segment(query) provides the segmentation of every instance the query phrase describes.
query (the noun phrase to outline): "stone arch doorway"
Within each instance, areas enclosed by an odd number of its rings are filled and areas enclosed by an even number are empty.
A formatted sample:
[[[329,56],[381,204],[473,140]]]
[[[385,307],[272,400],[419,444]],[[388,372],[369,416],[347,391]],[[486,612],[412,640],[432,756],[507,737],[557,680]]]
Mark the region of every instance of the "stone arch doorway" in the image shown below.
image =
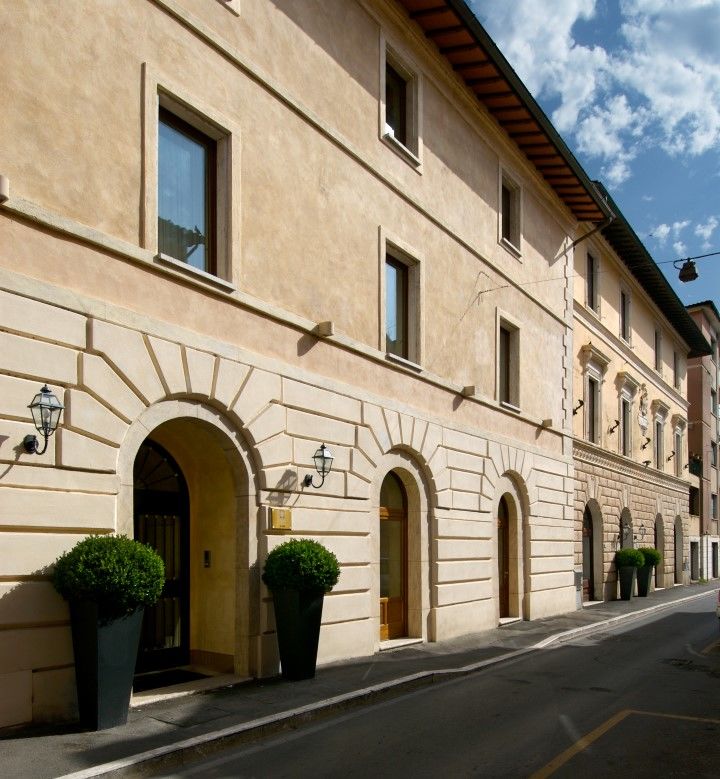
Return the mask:
[[[399,476],[391,471],[384,479],[381,486],[379,511],[380,531],[380,640],[388,640],[407,636],[408,580],[408,502],[406,490]]]
[[[430,535],[431,513],[425,466],[419,460],[417,453],[396,449],[384,454],[378,463],[370,494],[373,517],[371,536],[372,571],[370,593],[373,610],[373,627],[371,651],[385,632],[381,627],[381,589],[384,585],[381,557],[387,552],[380,547],[396,541],[398,534],[405,547],[404,597],[405,627],[398,626],[407,638],[420,638],[433,641],[437,635],[436,614],[431,602],[431,544]],[[404,539],[397,526],[382,527],[388,521],[397,521],[404,511]],[[380,513],[389,509],[389,517],[381,518]],[[383,531],[387,535],[384,541],[380,538]],[[401,512],[393,517],[391,512]]]
[[[597,501],[593,499],[586,504],[583,514],[582,533],[583,602],[601,600],[605,598],[604,589],[603,523],[601,511]]]
[[[134,537],[155,549],[162,558],[165,566],[165,582],[159,601],[153,606],[145,609],[136,669],[138,673],[189,664],[189,619],[190,615],[189,526],[190,511],[187,484],[181,469],[167,451],[149,437],[142,444],[135,459],[134,472]]]
[[[675,518],[674,527],[674,584],[682,584],[683,580],[683,542],[682,521],[679,516]]]
[[[497,594],[498,620],[529,618],[530,604],[529,569],[529,536],[524,525],[523,501],[514,480],[505,474],[499,481],[495,517],[496,531],[495,544],[497,579]]]
[[[665,585],[665,540],[664,525],[662,516],[658,514],[655,519],[654,532],[654,547],[662,554],[662,559],[660,563],[655,569],[655,588],[663,588]]]
[[[241,442],[237,429],[217,412],[194,400],[179,400],[152,405],[131,426],[120,450],[117,469],[121,484],[118,501],[118,532],[130,535],[143,532],[137,520],[143,509],[144,489],[136,480],[147,468],[147,453],[164,453],[169,469],[184,479],[187,497],[187,551],[179,556],[186,577],[187,607],[185,650],[187,661],[179,663],[194,670],[259,676],[264,672],[261,642],[261,601],[259,575],[257,567],[259,526],[260,520],[257,491],[250,459]],[[155,501],[152,510],[169,515],[171,505]]]

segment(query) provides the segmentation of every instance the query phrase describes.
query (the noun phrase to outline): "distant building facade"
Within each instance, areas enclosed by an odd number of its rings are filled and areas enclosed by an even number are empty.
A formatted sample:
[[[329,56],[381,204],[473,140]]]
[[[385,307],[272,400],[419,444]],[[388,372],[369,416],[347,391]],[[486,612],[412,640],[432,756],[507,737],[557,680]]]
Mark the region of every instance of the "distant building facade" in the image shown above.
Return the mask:
[[[710,352],[707,342],[613,201],[605,193],[616,215],[612,221],[580,244],[575,251],[574,318],[574,379],[575,547],[576,576],[582,581],[582,602],[616,599],[618,592],[614,555],[618,548],[651,546],[663,554],[663,562],[657,567],[654,585],[659,588],[690,581],[690,539],[693,532],[689,510],[689,493],[694,480],[688,465],[689,408],[687,399],[688,361]]]
[[[720,440],[718,417],[718,380],[719,376],[718,343],[720,336],[720,316],[715,305],[711,300],[687,306],[689,313],[711,346],[711,354],[691,358],[688,363],[689,433],[688,437],[690,464],[699,481],[697,488],[691,494],[691,504],[695,505],[696,524],[690,538],[690,575],[693,580],[718,578],[720,539],[718,524],[718,498],[719,490],[718,467],[718,447]]]

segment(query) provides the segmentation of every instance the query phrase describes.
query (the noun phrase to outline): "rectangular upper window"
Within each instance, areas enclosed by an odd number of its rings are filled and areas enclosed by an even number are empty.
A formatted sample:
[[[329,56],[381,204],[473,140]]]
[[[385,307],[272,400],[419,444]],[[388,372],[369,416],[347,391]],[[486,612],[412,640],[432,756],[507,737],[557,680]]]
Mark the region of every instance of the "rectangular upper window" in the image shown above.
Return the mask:
[[[674,450],[675,474],[678,478],[682,476],[684,455],[683,436],[682,430],[676,430],[674,436],[675,443]]]
[[[664,423],[659,419],[655,421],[654,430],[655,436],[654,443],[655,467],[660,470],[664,470]]]
[[[632,440],[631,436],[632,428],[632,402],[627,398],[622,398],[621,401],[620,435],[621,443],[621,454],[625,456],[631,456],[632,452]]]
[[[380,111],[380,138],[417,170],[421,172],[422,143],[421,138],[421,81],[417,72],[406,60],[385,44],[384,39],[381,43],[381,90]]]
[[[498,331],[498,342],[497,346],[498,352],[497,363],[498,401],[503,405],[519,408],[520,404],[519,393],[519,332],[518,328],[501,319]]]
[[[662,331],[658,328],[656,328],[654,334],[654,366],[656,371],[662,371]]]
[[[676,389],[680,389],[681,385],[680,358],[678,352],[674,350],[673,355],[673,385]]]
[[[599,308],[598,294],[597,290],[598,270],[597,261],[593,255],[587,252],[587,266],[586,289],[586,304],[588,308],[597,313]]]
[[[620,308],[619,315],[620,323],[619,334],[622,339],[628,342],[630,341],[630,298],[629,293],[624,290],[621,290],[620,295]]]
[[[711,515],[713,519],[718,519],[718,501],[717,494],[713,493],[711,495]]]
[[[593,377],[588,377],[587,384],[587,392],[585,405],[586,433],[587,440],[594,443],[599,443],[600,416],[600,388],[599,381]]]
[[[211,274],[217,274],[215,205],[216,201],[215,173],[216,167],[216,141],[165,109],[160,108],[158,134],[158,248],[160,253]]]
[[[521,188],[503,172],[501,177],[499,218],[500,222],[500,241],[519,255],[521,248]]]
[[[386,352],[410,360],[409,339],[409,286],[408,282],[409,270],[406,264],[388,254],[386,258]]]

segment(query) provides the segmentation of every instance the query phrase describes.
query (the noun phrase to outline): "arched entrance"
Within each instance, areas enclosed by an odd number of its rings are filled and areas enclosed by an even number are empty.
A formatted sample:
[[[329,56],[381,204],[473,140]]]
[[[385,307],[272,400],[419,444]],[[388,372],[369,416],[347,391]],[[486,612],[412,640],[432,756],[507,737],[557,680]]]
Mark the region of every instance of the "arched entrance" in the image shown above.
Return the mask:
[[[391,471],[386,476],[381,485],[379,510],[380,530],[380,639],[385,640],[407,636],[407,609],[408,603],[407,580],[408,556],[408,503],[405,488],[398,475]]]
[[[134,465],[134,534],[136,539],[154,548],[162,558],[165,565],[165,582],[161,596],[155,605],[145,609],[136,670],[142,672],[186,665],[189,661],[190,576],[189,565],[189,497],[186,481],[177,463],[161,445],[148,438],[139,449]]]
[[[583,570],[582,575],[583,597],[584,602],[595,600],[595,577],[594,562],[595,554],[594,550],[593,519],[589,506],[586,505],[583,516],[582,533],[582,560]]]
[[[655,588],[663,588],[665,585],[665,551],[664,528],[663,520],[661,515],[657,515],[654,528],[654,547],[659,551],[662,556],[662,561],[655,567]]]
[[[510,511],[507,499],[504,494],[500,499],[498,508],[497,531],[498,529],[497,544],[498,590],[499,618],[506,618],[511,616],[510,611]]]
[[[674,525],[674,584],[682,584],[683,544],[682,522],[680,517],[676,517]]]

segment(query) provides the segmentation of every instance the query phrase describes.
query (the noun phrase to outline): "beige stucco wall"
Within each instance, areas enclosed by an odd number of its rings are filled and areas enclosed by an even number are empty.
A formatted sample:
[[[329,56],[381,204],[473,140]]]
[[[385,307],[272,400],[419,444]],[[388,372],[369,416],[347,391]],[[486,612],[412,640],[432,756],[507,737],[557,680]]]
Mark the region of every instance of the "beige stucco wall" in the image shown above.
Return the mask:
[[[507,494],[514,507],[511,613],[527,620],[573,609],[573,468],[568,442],[572,382],[568,242],[573,223],[550,190],[459,84],[451,70],[390,3],[332,3],[320,14],[305,4],[243,0],[239,17],[217,3],[132,0],[127,4],[64,2],[60,14],[32,1],[1,5],[0,83],[14,101],[0,116],[0,172],[10,179],[11,198],[0,206],[0,669],[3,697],[0,724],[67,717],[73,712],[73,663],[66,607],[49,585],[49,565],[88,532],[132,532],[132,464],[139,445],[149,434],[168,447],[188,478],[191,504],[191,647],[200,663],[230,664],[240,676],[277,672],[272,607],[259,578],[264,555],[284,537],[267,531],[269,507],[291,507],[294,535],[312,535],[337,553],[343,573],[325,603],[320,662],[373,653],[379,645],[377,501],[382,478],[393,468],[407,481],[411,504],[410,626],[413,635],[432,641],[497,625],[497,504]],[[156,260],[148,225],[155,185],[150,148],[158,88],[165,88],[232,133],[231,264],[224,284]],[[383,237],[405,246],[422,267],[422,355],[419,368],[387,360],[381,335]],[[415,66],[423,84],[422,166],[412,166],[378,137],[379,55],[385,39]],[[501,408],[496,400],[496,327],[501,315],[520,327],[520,411]],[[46,381],[66,405],[62,424],[42,459],[21,451],[22,436],[32,431],[26,404]],[[522,252],[519,258],[499,245],[497,203],[502,168],[522,186]],[[336,463],[322,490],[301,490],[300,483],[321,440],[332,448]],[[318,339],[315,324],[332,320],[335,334]],[[201,567],[205,549],[212,551],[211,569]]]

